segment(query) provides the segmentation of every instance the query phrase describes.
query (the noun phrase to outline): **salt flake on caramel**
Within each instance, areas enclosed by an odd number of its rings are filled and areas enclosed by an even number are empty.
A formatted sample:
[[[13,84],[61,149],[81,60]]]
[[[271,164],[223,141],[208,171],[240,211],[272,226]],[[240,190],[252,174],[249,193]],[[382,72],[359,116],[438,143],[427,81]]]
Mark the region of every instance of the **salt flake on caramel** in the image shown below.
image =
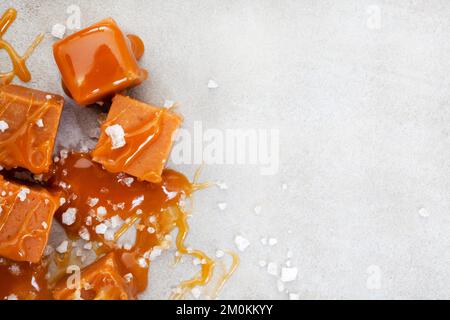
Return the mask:
[[[157,183],[161,181],[161,175],[167,161],[173,142],[174,135],[181,124],[182,118],[178,115],[164,108],[158,108],[122,95],[116,95],[113,100],[106,122],[102,125],[102,132],[98,143],[92,154],[93,160],[103,165],[106,170],[114,173],[123,172],[149,182]],[[114,126],[120,126],[124,131],[124,139],[127,143],[120,148],[116,148],[116,143],[107,130]]]

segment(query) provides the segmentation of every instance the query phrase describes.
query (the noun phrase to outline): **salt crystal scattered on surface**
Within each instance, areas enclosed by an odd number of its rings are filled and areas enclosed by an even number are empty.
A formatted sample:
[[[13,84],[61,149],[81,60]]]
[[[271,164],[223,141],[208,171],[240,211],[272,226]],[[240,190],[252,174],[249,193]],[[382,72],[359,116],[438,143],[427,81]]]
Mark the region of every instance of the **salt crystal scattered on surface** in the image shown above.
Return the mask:
[[[165,100],[164,103],[164,108],[170,108],[174,106],[174,101],[172,100]]]
[[[36,125],[40,128],[44,127],[44,124],[42,119],[38,119],[37,121],[36,119]]]
[[[298,272],[298,269],[294,267],[283,267],[281,270],[281,281],[284,282],[288,282],[296,280]]]
[[[56,249],[57,252],[63,254],[61,253],[66,253],[68,249],[68,241],[66,240],[64,240]]]
[[[208,82],[208,85],[207,85],[209,89],[215,89],[219,87],[218,83],[214,80],[210,79]]]
[[[68,208],[62,215],[62,223],[69,226],[75,223],[77,210],[76,208]]]
[[[289,300],[300,300],[300,295],[297,293],[289,293]]]
[[[228,187],[226,183],[221,181],[217,181],[216,184],[218,188],[224,190],[228,189]]]
[[[238,250],[242,252],[246,250],[250,244],[249,240],[239,235],[237,236],[236,236],[234,240],[236,245],[238,249]]]
[[[224,210],[227,208],[227,203],[224,202],[220,202],[216,205],[218,205],[219,209],[223,211]]]
[[[26,188],[21,188],[18,194],[18,197],[21,202],[25,201],[25,198],[26,200],[28,194],[30,193],[30,189]]]
[[[423,208],[420,208],[418,213],[419,213],[420,216],[425,218],[430,216],[430,212],[426,209],[422,207]]]
[[[259,206],[255,206],[254,211],[255,214],[257,215],[261,214],[262,211],[262,207],[258,205]]]
[[[217,258],[222,258],[224,255],[224,251],[220,250],[216,250],[216,254],[215,254]]]
[[[52,36],[59,39],[63,39],[66,31],[66,27],[62,24],[58,23],[54,25],[53,24],[51,32]]]
[[[105,224],[101,223],[102,224],[98,224],[95,228],[96,233],[99,234],[105,234],[106,230],[107,230],[107,226]]]
[[[201,290],[197,287],[196,287],[192,289],[191,292],[194,298],[197,299],[199,298],[201,294]]]
[[[271,246],[273,246],[277,244],[278,242],[276,238],[269,238],[268,240],[268,244]]]

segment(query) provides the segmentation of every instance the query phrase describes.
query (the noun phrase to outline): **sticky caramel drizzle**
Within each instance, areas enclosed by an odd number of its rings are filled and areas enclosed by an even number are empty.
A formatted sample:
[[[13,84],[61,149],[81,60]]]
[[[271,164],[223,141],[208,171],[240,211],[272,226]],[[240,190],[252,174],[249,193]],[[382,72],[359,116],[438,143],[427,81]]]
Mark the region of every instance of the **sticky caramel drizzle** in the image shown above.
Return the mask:
[[[0,162],[4,162],[8,158],[20,159],[20,162],[23,166],[35,168],[40,171],[50,166],[48,153],[52,152],[48,146],[51,142],[47,140],[38,146],[34,146],[35,140],[35,134],[31,131],[36,125],[36,121],[45,117],[45,114],[51,110],[52,106],[48,101],[41,105],[32,112],[31,110],[34,104],[34,96],[31,94],[28,105],[25,120],[18,129],[13,132],[7,139],[0,141]],[[2,117],[5,111],[16,101],[17,97],[13,97],[12,99],[4,99],[10,102],[0,108],[0,117]],[[35,161],[37,157],[32,156],[34,152],[39,152],[43,153],[42,162],[38,163]]]
[[[15,50],[8,42],[3,39],[3,36],[6,32],[10,26],[15,20],[17,16],[16,10],[10,7],[3,15],[0,19],[0,50],[3,49],[6,51],[11,60],[14,69],[9,72],[0,73],[0,86],[3,85],[9,84],[14,78],[16,75],[21,81],[27,82],[31,80],[31,75],[26,65],[26,61],[32,53],[42,40],[45,34],[39,34],[28,48],[23,56],[20,56]]]
[[[182,282],[171,296],[171,299],[176,299],[176,300],[185,298],[187,293],[197,286],[204,286],[208,284],[214,271],[215,261],[208,257],[206,254],[199,250],[187,249],[184,243],[189,230],[186,213],[177,206],[168,208],[176,213],[176,224],[178,231],[176,242],[177,250],[181,255],[176,257],[176,263],[180,260],[182,255],[189,255],[200,260],[201,262],[201,270],[197,276],[191,279]]]
[[[78,208],[77,222],[71,226],[64,226],[69,233],[76,238],[81,227],[85,227],[90,231],[91,239],[104,244],[98,253],[103,254],[114,251],[121,262],[123,268],[128,273],[133,274],[134,282],[132,291],[137,295],[146,289],[148,281],[148,270],[152,262],[147,256],[154,250],[162,250],[168,247],[170,241],[166,238],[173,229],[178,228],[176,243],[179,255],[190,255],[202,261],[200,274],[194,278],[181,283],[177,294],[171,297],[175,299],[183,298],[188,291],[196,286],[206,285],[209,281],[214,269],[215,262],[201,251],[187,249],[183,242],[189,230],[187,219],[187,214],[179,204],[182,199],[189,198],[199,186],[191,183],[182,175],[174,171],[166,169],[163,173],[161,184],[154,184],[143,181],[135,181],[129,186],[123,185],[122,181],[128,177],[122,173],[115,174],[105,171],[86,154],[72,154],[66,159],[57,164],[55,180],[51,184],[58,185],[62,182],[68,187],[64,191],[68,200],[67,204],[62,207],[56,217],[60,220],[60,214],[70,207]],[[87,199],[94,197],[99,199],[97,206],[105,206],[108,212],[105,219],[118,214],[125,222],[114,234],[114,241],[106,241],[103,236],[95,234],[95,227],[100,221],[93,219],[92,225],[88,226],[83,223],[91,210],[86,204]],[[118,247],[116,243],[123,234],[132,227],[136,229],[136,239],[131,248]],[[132,201],[144,195],[142,202],[137,205],[132,205]],[[143,267],[138,261],[146,258],[147,265]],[[124,203],[119,209],[112,209],[116,203]],[[103,187],[110,190],[103,195],[99,190]],[[91,183],[86,186],[85,181],[91,177]],[[153,231],[149,232],[150,227]]]
[[[130,166],[130,165],[148,145],[157,140],[160,133],[161,132],[162,120],[166,110],[162,109],[154,115],[151,115],[148,121],[143,121],[144,125],[125,131],[125,139],[127,143],[123,148],[112,150],[112,142],[110,138],[106,139],[96,147],[95,157],[106,157],[114,159],[103,165],[108,169],[113,172],[123,171]],[[102,126],[103,131],[108,127],[116,123],[122,117],[124,113],[128,112],[128,109],[124,109],[115,117],[104,123]]]

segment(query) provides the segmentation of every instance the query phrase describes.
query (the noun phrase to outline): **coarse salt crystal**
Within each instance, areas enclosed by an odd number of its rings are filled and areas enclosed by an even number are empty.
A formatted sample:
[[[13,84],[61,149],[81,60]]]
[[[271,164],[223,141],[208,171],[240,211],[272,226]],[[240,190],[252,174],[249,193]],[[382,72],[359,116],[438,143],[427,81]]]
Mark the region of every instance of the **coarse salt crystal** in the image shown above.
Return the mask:
[[[129,283],[130,282],[131,282],[133,278],[133,274],[132,273],[128,273],[124,275],[124,277],[125,281]]]
[[[68,249],[68,244],[69,244],[67,240],[64,240],[56,249],[57,252],[63,254],[61,253],[66,253]]]
[[[209,80],[207,85],[209,89],[215,89],[219,87],[218,83],[214,80],[211,79]]]
[[[290,282],[296,280],[298,272],[298,269],[294,267],[291,268],[287,267],[283,267],[281,270],[281,281],[284,282]]]
[[[194,298],[197,299],[199,298],[201,294],[201,290],[197,287],[196,287],[192,289],[191,292]]]
[[[5,132],[8,128],[9,130],[9,126],[7,122],[3,120],[0,120],[0,130],[1,132]]]
[[[66,27],[62,24],[58,23],[54,25],[53,24],[51,32],[52,36],[59,39],[63,39],[64,36],[66,31]]]
[[[99,234],[105,234],[106,230],[107,230],[107,226],[105,224],[101,223],[99,224],[95,227],[95,230],[98,235]]]
[[[76,208],[68,208],[62,215],[62,223],[69,226],[75,223],[77,210]]]
[[[97,198],[90,198],[89,196],[87,203],[90,207],[92,207],[96,206],[99,201],[99,199]]]
[[[289,293],[289,300],[300,300],[300,295],[297,293]]]
[[[245,238],[239,235],[235,237],[234,241],[238,249],[238,250],[242,252],[246,250],[250,244],[250,242]]]
[[[44,127],[44,124],[42,119],[38,119],[37,121],[36,119],[36,125],[40,128]]]
[[[222,250],[216,250],[216,254],[215,254],[217,258],[222,258],[224,255],[224,251]]]
[[[110,137],[112,146],[112,149],[117,149],[121,148],[126,145],[125,137],[125,133],[123,129],[123,127],[118,124],[117,124],[110,126],[105,129],[105,133]]]
[[[107,211],[105,207],[101,206],[97,208],[97,216],[102,217],[106,215],[107,213]]]
[[[28,197],[27,196],[30,192],[31,191],[27,188],[21,188],[18,194],[19,199],[21,202],[26,201],[24,200]]]
[[[81,227],[79,231],[79,235],[83,240],[88,241],[90,240],[90,234],[87,228],[83,226],[84,227]]]
[[[217,204],[220,210],[225,210],[227,207],[227,203],[223,202],[220,202]]]

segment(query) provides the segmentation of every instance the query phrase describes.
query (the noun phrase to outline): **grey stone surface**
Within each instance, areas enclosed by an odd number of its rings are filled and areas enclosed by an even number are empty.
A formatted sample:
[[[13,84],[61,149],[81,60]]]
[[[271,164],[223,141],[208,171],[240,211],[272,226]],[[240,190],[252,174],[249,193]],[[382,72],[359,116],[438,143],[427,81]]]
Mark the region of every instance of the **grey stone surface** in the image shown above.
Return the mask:
[[[450,80],[449,1],[442,0],[347,0],[337,1],[315,0],[281,1],[261,0],[193,1],[157,0],[95,1],[5,0],[0,3],[1,11],[12,5],[20,14],[7,35],[22,52],[38,32],[49,31],[54,23],[66,23],[66,8],[73,3],[80,7],[82,28],[107,16],[114,17],[126,32],[140,34],[147,46],[142,65],[150,70],[150,79],[130,93],[136,98],[160,105],[166,99],[177,101],[185,118],[184,128],[192,130],[195,121],[201,121],[204,128],[229,129],[280,129],[280,169],[277,175],[262,176],[255,165],[205,165],[202,176],[204,181],[225,180],[229,190],[210,189],[196,193],[194,216],[191,220],[190,245],[213,255],[217,248],[236,250],[233,239],[239,233],[251,241],[250,247],[241,254],[241,265],[219,296],[225,299],[254,298],[286,299],[288,294],[277,290],[277,279],[257,265],[260,260],[284,263],[288,248],[294,252],[290,263],[299,269],[298,280],[286,284],[286,289],[306,299],[376,298],[450,298],[450,137]],[[167,298],[172,287],[195,273],[197,268],[190,263],[172,268],[173,251],[152,264],[149,289],[141,298]],[[59,76],[51,54],[52,37],[48,34],[29,62],[33,76],[30,86],[60,93]],[[57,142],[62,145],[75,147],[95,122],[95,111],[80,108],[68,102]],[[274,237],[279,241],[274,247],[263,246],[259,240],[265,237]],[[198,165],[181,165],[178,169],[192,176]],[[207,87],[208,79],[214,79],[220,87],[212,90]],[[228,203],[224,211],[219,210],[217,202]],[[261,206],[260,216],[254,213],[254,206]],[[5,58],[0,54],[2,69]]]

